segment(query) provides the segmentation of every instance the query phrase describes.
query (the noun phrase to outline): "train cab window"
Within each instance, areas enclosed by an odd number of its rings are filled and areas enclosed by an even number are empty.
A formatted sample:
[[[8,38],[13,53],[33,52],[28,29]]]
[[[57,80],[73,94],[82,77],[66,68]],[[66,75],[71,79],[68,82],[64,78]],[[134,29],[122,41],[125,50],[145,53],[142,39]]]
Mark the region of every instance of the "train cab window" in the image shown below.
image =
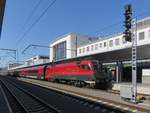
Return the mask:
[[[90,70],[90,67],[88,65],[84,64],[80,66],[83,68],[81,69]]]
[[[94,71],[95,70],[99,70],[100,69],[100,65],[98,61],[92,61]]]
[[[93,65],[94,70],[98,70],[99,69],[98,65]]]

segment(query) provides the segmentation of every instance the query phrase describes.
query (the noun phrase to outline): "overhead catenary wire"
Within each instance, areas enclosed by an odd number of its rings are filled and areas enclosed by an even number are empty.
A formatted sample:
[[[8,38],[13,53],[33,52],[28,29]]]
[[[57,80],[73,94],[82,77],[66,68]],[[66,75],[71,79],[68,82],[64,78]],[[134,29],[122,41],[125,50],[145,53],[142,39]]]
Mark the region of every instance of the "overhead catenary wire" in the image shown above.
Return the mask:
[[[37,18],[36,20],[29,28],[22,36],[22,38],[21,36],[19,40],[18,40],[16,45],[18,45],[20,41],[21,42],[23,40],[28,33],[29,31],[30,33],[30,31],[40,20],[43,15],[44,17],[44,15],[51,6],[57,1],[55,0],[54,1],[50,3],[48,7],[44,10],[45,13],[43,13],[39,16],[38,20]],[[124,22],[122,21],[115,23],[107,26],[101,29],[96,31],[97,34],[99,31],[101,31],[99,32],[112,28],[112,27],[116,27],[116,26],[121,24]],[[139,15],[141,17],[142,16],[149,13],[149,11],[144,12],[146,13],[141,13],[141,14],[134,17],[132,18],[139,18]]]
[[[51,2],[50,3],[48,6],[48,7],[45,8],[45,9],[40,15],[31,25],[23,34],[16,43],[14,49],[16,47],[17,49],[17,47],[20,43],[30,31],[40,20],[46,13],[50,7],[52,7],[56,1],[57,0],[54,0]],[[33,9],[30,15],[27,20],[23,25],[22,29],[25,29],[23,28],[27,25],[28,21],[32,18],[30,17],[34,12],[35,14],[35,11],[38,7],[40,4],[42,0],[40,0],[37,4]],[[19,36],[19,35],[18,34],[18,36]]]
[[[16,46],[18,46],[20,43],[31,30],[40,20],[47,12],[49,8],[53,6],[57,0],[53,0],[48,6],[46,9],[45,7],[45,9],[40,15],[31,25],[23,34],[19,39],[17,42]]]
[[[20,32],[23,31],[31,19],[36,11],[40,5],[42,1],[43,0],[39,0],[32,10],[25,22],[21,28],[19,33],[17,34],[16,39],[18,39],[20,35]],[[17,43],[16,41],[15,46]]]
[[[25,21],[25,22],[21,28],[19,33],[17,34],[16,39],[19,38],[20,32],[25,29],[25,28],[29,22],[36,11],[40,5],[42,1],[43,0],[39,0],[33,8],[31,12]],[[9,55],[8,51],[6,54],[7,55]],[[16,42],[14,45],[16,45],[18,43]]]

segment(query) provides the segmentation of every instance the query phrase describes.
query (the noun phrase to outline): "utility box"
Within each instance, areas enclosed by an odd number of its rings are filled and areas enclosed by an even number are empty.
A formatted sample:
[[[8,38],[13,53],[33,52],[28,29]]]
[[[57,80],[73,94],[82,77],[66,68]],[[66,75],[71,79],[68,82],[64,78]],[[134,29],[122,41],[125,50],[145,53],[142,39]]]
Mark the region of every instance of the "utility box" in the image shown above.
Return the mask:
[[[150,84],[150,69],[142,69],[142,84]]]
[[[132,99],[132,87],[130,86],[123,85],[125,86],[120,86],[120,95],[122,98],[131,99]]]

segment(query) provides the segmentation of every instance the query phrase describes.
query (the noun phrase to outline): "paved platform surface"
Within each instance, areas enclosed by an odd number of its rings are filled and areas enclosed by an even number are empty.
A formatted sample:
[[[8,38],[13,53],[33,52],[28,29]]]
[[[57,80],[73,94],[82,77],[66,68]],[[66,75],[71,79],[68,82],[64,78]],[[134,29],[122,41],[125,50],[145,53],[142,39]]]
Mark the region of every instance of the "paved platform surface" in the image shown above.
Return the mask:
[[[122,103],[127,105],[136,106],[134,107],[138,106],[141,106],[143,108],[149,109],[150,112],[150,101],[145,102],[140,104],[135,104],[129,103],[125,101],[124,102],[118,94],[113,94],[105,91],[93,89],[85,88],[80,88],[76,87],[63,84],[54,83],[43,81],[36,80],[24,78],[17,78],[20,80],[33,83],[37,85],[44,86],[47,88],[53,87],[54,88],[64,89],[64,90],[72,92],[77,93],[83,94],[90,97],[90,96],[94,97],[99,98],[99,100],[96,101],[100,101],[100,99],[101,99],[110,100],[115,102]],[[135,112],[138,110],[136,109],[132,110]],[[106,104],[110,104],[112,103],[108,103]],[[123,109],[127,109],[129,108],[125,108]],[[115,106],[118,107],[120,106]]]
[[[137,86],[137,93],[141,94],[150,95],[150,84],[142,84],[138,83]],[[111,89],[120,91],[120,87],[123,86],[132,86],[132,83],[114,83],[113,88]]]

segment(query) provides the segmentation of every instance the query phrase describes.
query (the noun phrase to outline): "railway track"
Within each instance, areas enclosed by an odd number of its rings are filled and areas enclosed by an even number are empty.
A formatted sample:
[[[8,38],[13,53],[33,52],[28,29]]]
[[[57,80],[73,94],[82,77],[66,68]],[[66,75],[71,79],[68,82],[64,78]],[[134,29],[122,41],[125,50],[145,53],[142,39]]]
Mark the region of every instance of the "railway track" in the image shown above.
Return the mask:
[[[25,96],[24,95],[26,95],[26,93],[24,94],[24,92],[27,92],[30,94],[28,95],[34,95],[41,100],[48,102],[46,103],[51,103],[51,105],[55,105],[55,108],[58,108],[59,110],[58,112],[57,110],[56,113],[61,112],[64,113],[85,113],[83,112],[90,113],[129,113],[132,111],[126,110],[121,110],[123,109],[107,106],[105,104],[101,104],[96,102],[90,101],[86,99],[71,95],[70,94],[62,93],[44,88],[34,85],[25,83],[25,82],[18,81],[14,79],[11,79],[11,81],[8,79],[4,78],[2,79],[6,79],[2,82],[6,85],[5,86],[9,87],[12,93],[19,92],[19,93],[16,98],[23,102],[24,102],[24,99],[20,98]],[[24,108],[28,108],[31,109],[35,107],[30,107],[34,105],[34,101],[37,101],[37,100],[34,100],[29,104],[31,102],[27,100],[31,97],[27,97],[25,103],[28,103],[29,105],[26,105],[25,107],[24,103],[22,103],[24,107]],[[54,110],[54,112],[51,113],[55,113],[56,112]],[[37,112],[32,112],[35,113],[39,113]],[[43,112],[46,113],[50,113],[48,112]],[[19,97],[19,95],[20,95],[22,96]],[[19,94],[22,93],[23,92],[23,94]],[[32,93],[32,94],[29,93],[33,92]],[[40,100],[38,99],[38,102]],[[42,97],[40,96],[43,95]],[[48,105],[43,105],[46,106]],[[17,86],[17,90],[16,88]],[[21,92],[20,90],[21,88]],[[34,110],[36,110],[35,108]],[[29,107],[26,107],[27,106]]]
[[[150,109],[146,107],[137,105],[135,104],[124,102],[119,101],[115,100],[117,101],[107,99],[102,96],[102,97],[91,95],[87,93],[83,93],[83,91],[78,91],[77,92],[76,87],[74,87],[66,85],[63,86],[63,85],[49,83],[47,82],[35,80],[29,79],[27,81],[25,80],[22,81],[28,82],[33,84],[38,85],[42,87],[44,87],[50,89],[57,90],[57,91],[66,93],[79,96],[84,97],[91,100],[96,101],[104,102],[104,104],[110,103],[111,107],[112,105],[115,106],[120,107],[125,109],[127,108],[134,112],[140,112],[149,113],[150,111]],[[97,92],[99,91],[95,89],[89,89],[90,90],[93,92],[93,95],[95,91]],[[85,88],[79,88],[79,89],[83,90],[81,89],[85,90]],[[113,92],[109,92],[110,94]],[[86,88],[87,89],[88,91],[88,88]],[[104,92],[106,92],[105,90]],[[117,94],[116,92],[115,94]],[[59,86],[56,86],[57,85]]]
[[[45,102],[39,98],[33,95],[29,92],[14,84],[7,80],[3,80],[2,78],[1,82],[1,85],[4,91],[12,110],[11,109],[12,113],[60,113],[59,110],[56,109]]]

